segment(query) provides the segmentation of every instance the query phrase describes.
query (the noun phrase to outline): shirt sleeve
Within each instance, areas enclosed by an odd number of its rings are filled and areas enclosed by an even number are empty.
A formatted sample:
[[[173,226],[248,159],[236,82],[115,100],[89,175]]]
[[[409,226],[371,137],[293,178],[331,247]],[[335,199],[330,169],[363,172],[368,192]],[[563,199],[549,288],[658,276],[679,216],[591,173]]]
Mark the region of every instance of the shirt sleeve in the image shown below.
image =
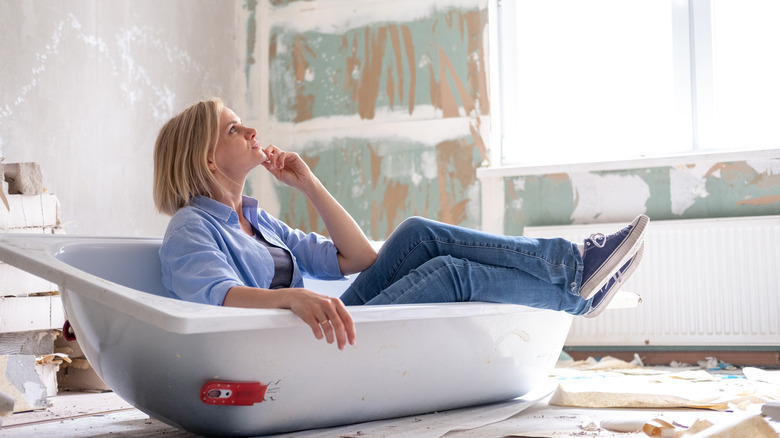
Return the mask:
[[[162,265],[163,284],[174,297],[191,302],[216,305],[222,305],[229,288],[243,284],[238,278],[219,245],[219,237],[216,229],[209,229],[208,223],[190,220],[168,230],[159,253]]]
[[[329,239],[317,233],[307,233],[289,226],[285,223],[275,218],[263,210],[259,209],[260,220],[272,228],[274,232],[291,251],[302,274],[307,277],[324,280],[340,280],[345,278],[338,264],[337,249],[334,243]]]

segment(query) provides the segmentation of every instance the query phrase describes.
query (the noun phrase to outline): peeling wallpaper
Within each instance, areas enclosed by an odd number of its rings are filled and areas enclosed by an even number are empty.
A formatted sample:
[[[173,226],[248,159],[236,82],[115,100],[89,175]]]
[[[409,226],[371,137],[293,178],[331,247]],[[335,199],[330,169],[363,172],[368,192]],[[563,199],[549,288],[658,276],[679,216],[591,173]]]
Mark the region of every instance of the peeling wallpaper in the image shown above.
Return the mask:
[[[65,229],[72,233],[123,235],[162,235],[168,218],[155,213],[151,195],[151,150],[162,121],[201,98],[220,95],[262,134],[260,139],[299,152],[372,238],[383,239],[403,219],[414,214],[479,229],[487,218],[500,217],[504,233],[521,234],[524,226],[621,221],[643,211],[655,219],[780,215],[780,157],[723,162],[697,161],[685,165],[599,172],[572,172],[502,178],[497,205],[482,206],[483,184],[476,177],[476,169],[489,164],[491,101],[488,91],[489,31],[487,0],[252,0],[226,5],[209,0],[123,1],[76,0],[65,3],[23,0],[0,2],[2,73],[0,88],[0,154],[10,161],[35,161],[41,163],[46,189],[60,198]],[[246,191],[255,194],[272,213],[298,226],[323,231],[323,226],[303,197],[261,175],[253,175]]]
[[[602,172],[590,172],[510,177],[504,179],[505,191],[504,225],[506,234],[521,234],[524,226],[625,221],[640,213],[646,213],[654,220],[662,220],[746,216],[780,215],[780,158],[753,161],[717,162],[699,162],[686,165]]]
[[[443,142],[432,149],[426,145],[390,138],[371,141],[353,138],[341,138],[322,144],[310,144],[308,150],[317,152],[304,153],[303,158],[345,208],[353,214],[361,227],[374,239],[388,235],[406,216],[418,215],[479,228],[478,212],[472,211],[479,206],[471,200],[479,195],[475,185],[473,169],[475,159],[473,142],[467,137]],[[280,218],[297,227],[325,232],[324,225],[305,199],[289,188],[279,186],[282,211]],[[335,173],[328,169],[339,169]]]
[[[780,159],[726,162],[696,161],[686,165],[597,172],[575,172],[502,178],[504,205],[482,205],[482,187],[476,176],[477,168],[488,165],[490,102],[488,91],[488,5],[484,0],[442,0],[350,2],[346,0],[282,0],[266,2],[247,1],[247,83],[255,83],[248,92],[249,111],[260,114],[268,138],[300,152],[317,174],[372,238],[383,239],[404,217],[419,215],[481,229],[488,215],[503,214],[503,233],[522,234],[524,226],[598,222],[620,222],[645,212],[655,220],[780,214]],[[323,231],[323,225],[301,196],[265,179],[249,189],[256,192],[273,183],[279,216],[297,225]],[[252,82],[263,70],[257,64],[265,61],[266,81]],[[408,134],[413,130],[433,133],[425,140]],[[455,130],[444,120],[462,121]],[[266,104],[258,108],[263,92]]]
[[[261,114],[262,137],[300,153],[329,190],[344,205],[370,237],[382,240],[404,219],[414,214],[475,228],[480,227],[479,188],[475,170],[487,160],[486,140],[483,135],[490,108],[487,83],[487,5],[485,1],[448,1],[411,2],[383,1],[358,3],[323,1],[247,3],[247,41],[255,48],[247,59],[247,82],[257,84],[249,92],[248,112]],[[254,194],[273,184],[279,217],[298,227],[325,232],[324,226],[302,195],[266,178],[247,189]],[[254,82],[254,75],[262,75],[261,59],[266,63],[268,83]],[[267,58],[261,58],[259,47],[265,43]],[[258,107],[265,91],[267,107]],[[428,132],[424,135],[408,132],[412,129]],[[460,124],[455,130],[447,119]]]
[[[487,15],[486,10],[443,12],[423,20],[406,23],[376,24],[337,35],[315,32],[297,32],[278,26],[271,29],[269,46],[271,113],[280,121],[299,123],[316,117],[358,114],[361,119],[375,119],[377,110],[414,112],[416,106],[433,106],[441,117],[456,117],[473,114],[479,109],[482,114],[488,114],[487,87],[481,38]]]

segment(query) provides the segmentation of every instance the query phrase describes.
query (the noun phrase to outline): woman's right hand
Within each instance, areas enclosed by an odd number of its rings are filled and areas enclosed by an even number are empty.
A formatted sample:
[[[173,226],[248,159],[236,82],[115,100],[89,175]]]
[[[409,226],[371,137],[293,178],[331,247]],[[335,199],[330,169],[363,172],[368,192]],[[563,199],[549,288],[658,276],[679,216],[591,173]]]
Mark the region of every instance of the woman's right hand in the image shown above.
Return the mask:
[[[285,294],[289,301],[289,308],[307,324],[311,327],[312,331],[317,339],[325,338],[328,343],[336,341],[339,349],[343,350],[347,342],[351,345],[355,345],[356,337],[354,322],[342,301],[338,298],[319,294],[302,287],[276,291]]]

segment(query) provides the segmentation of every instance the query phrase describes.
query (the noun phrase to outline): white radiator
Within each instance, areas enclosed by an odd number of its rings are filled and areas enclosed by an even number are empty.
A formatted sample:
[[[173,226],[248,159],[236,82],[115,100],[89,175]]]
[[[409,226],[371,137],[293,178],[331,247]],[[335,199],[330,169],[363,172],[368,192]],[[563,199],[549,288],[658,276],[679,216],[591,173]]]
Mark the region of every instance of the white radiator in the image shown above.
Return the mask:
[[[566,346],[776,346],[780,347],[780,216],[695,220],[651,221],[646,233],[644,256],[638,269],[621,289],[641,294],[643,301],[638,308],[609,310],[594,319],[576,318],[566,342]],[[532,237],[562,237],[574,241],[580,241],[594,232],[612,233],[626,224],[598,224],[539,227],[526,227],[524,235]]]

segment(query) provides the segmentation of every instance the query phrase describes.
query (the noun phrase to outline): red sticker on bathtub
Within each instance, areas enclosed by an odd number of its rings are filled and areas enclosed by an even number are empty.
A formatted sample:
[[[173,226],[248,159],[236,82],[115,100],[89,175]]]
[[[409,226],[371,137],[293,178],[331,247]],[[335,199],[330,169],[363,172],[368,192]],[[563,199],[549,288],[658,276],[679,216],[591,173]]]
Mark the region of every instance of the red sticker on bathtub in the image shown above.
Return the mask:
[[[263,401],[268,386],[257,382],[215,381],[209,381],[201,387],[200,397],[205,404],[216,405],[250,406]]]

